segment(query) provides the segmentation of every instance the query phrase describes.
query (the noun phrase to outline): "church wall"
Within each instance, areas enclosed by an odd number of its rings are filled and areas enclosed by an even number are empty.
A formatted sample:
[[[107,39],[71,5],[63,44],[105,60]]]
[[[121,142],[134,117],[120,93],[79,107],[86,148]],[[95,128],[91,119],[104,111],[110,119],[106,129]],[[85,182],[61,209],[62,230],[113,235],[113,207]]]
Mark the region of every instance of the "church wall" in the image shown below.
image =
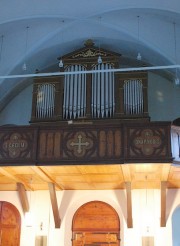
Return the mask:
[[[0,113],[0,125],[10,124],[23,125],[28,125],[31,116],[32,100],[32,85],[31,85],[22,91],[8,103],[6,107]]]
[[[175,119],[180,117],[180,107],[177,107],[177,105],[180,105],[180,87],[175,86],[173,82],[174,81],[169,81],[166,79],[157,75],[158,74],[149,73],[148,76],[148,104],[149,114],[151,118],[152,121],[172,121]]]
[[[133,228],[127,228],[126,220],[127,216],[126,203],[126,194],[125,190],[110,190],[98,191],[100,190],[92,191],[88,190],[84,191],[56,191],[61,220],[61,229],[55,229],[52,211],[50,204],[49,191],[42,191],[28,192],[28,196],[30,200],[30,206],[33,214],[34,222],[32,227],[27,227],[17,192],[0,192],[0,200],[10,202],[17,207],[21,215],[22,220],[21,235],[21,242],[20,246],[31,246],[35,245],[35,236],[43,235],[47,237],[47,246],[71,246],[72,244],[71,240],[72,236],[71,230],[73,215],[78,208],[85,203],[90,201],[97,200],[105,202],[111,205],[117,212],[120,218],[121,226],[121,246],[142,246],[141,240],[142,236],[154,236],[154,245],[163,246],[167,245],[169,246],[173,246],[172,241],[172,214],[180,202],[180,190],[172,190],[167,190],[167,223],[166,227],[160,227],[160,190],[132,190]]]
[[[149,115],[152,121],[172,121],[180,116],[180,107],[177,107],[177,105],[180,105],[180,99],[179,95],[180,91],[180,87],[175,87],[173,83],[157,75],[158,74],[149,73],[148,78],[149,78],[148,93],[148,101]],[[31,117],[32,97],[32,85],[25,89],[14,98],[10,101],[0,114],[0,125],[9,124],[28,125]]]

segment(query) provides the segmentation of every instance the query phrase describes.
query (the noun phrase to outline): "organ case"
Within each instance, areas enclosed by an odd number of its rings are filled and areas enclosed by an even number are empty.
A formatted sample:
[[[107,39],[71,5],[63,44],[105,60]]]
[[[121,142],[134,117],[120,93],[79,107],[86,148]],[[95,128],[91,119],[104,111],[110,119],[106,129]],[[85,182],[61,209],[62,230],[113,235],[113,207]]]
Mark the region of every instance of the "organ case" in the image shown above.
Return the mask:
[[[43,77],[38,77],[34,79],[33,98],[31,123],[60,122],[82,120],[84,121],[89,120],[94,121],[107,119],[116,120],[143,119],[148,120],[147,95],[147,72],[141,72],[121,73],[116,71],[115,69],[120,67],[120,54],[119,54],[95,47],[91,41],[86,41],[85,47],[62,57],[64,66],[59,70],[63,72],[61,76]],[[99,55],[102,59],[102,63],[98,63],[98,59]]]

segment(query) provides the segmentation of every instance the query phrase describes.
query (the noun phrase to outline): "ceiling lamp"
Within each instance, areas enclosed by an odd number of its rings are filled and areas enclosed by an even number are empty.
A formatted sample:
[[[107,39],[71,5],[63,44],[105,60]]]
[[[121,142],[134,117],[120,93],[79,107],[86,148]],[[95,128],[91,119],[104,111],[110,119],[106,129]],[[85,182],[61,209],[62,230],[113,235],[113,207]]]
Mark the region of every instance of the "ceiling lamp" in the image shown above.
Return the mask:
[[[102,58],[100,54],[98,57],[98,64],[102,64]]]
[[[173,28],[174,32],[174,46],[175,60],[176,66],[177,64],[177,50],[176,35],[176,24],[174,21],[173,26],[174,30]],[[178,75],[178,71],[176,67],[175,79],[174,80],[175,85],[180,85],[180,81]]]
[[[59,60],[59,68],[62,68],[64,66],[62,58]]]
[[[26,29],[26,36],[25,49],[25,60],[27,58],[27,54],[28,40],[28,34],[29,26],[27,26]],[[27,65],[25,61],[22,66],[23,71],[26,71],[27,69]]]
[[[2,54],[3,46],[3,42],[4,36],[2,34],[1,38],[1,42],[0,51],[0,62],[1,64]]]
[[[138,23],[138,43],[139,41],[139,20],[140,16],[137,16],[137,21],[138,19],[137,23],[138,21],[137,25]],[[139,51],[137,55],[137,60],[140,60],[138,61],[142,60],[142,57]]]
[[[58,63],[59,67],[59,68],[63,68],[64,66],[64,64],[62,58],[59,60],[59,65]],[[61,40],[62,38],[61,42],[61,46],[63,43],[63,29],[62,31]],[[64,20],[62,22],[64,25]]]
[[[99,52],[98,61],[97,59],[98,64],[102,64],[102,58],[100,54],[100,39],[99,42]],[[101,23],[101,17],[100,15],[99,19],[100,25]]]

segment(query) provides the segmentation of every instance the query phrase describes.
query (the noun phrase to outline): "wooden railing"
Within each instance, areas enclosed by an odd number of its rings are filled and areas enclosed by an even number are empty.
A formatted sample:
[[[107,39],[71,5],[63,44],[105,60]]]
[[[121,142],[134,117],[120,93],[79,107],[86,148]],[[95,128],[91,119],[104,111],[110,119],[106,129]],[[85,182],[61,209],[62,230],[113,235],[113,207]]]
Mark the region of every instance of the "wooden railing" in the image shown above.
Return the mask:
[[[103,164],[142,163],[146,162],[157,163],[172,162],[171,150],[170,129],[170,122],[156,122],[152,123],[148,122],[145,124],[139,123],[129,124],[84,124],[61,125],[47,126],[32,126],[0,127],[0,165],[57,165],[80,164]]]

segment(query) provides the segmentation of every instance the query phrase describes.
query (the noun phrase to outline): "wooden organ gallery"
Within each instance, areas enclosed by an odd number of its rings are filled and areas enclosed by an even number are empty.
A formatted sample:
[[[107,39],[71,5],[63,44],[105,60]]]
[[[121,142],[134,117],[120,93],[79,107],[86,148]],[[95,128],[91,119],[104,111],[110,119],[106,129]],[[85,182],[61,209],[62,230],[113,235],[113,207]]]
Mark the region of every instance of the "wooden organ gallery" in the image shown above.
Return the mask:
[[[0,128],[0,165],[15,166],[19,163],[23,166],[49,166],[104,165],[122,165],[122,170],[126,171],[126,164],[137,163],[172,163],[171,142],[171,122],[151,122],[148,110],[148,72],[132,72],[124,73],[112,71],[121,66],[121,55],[95,47],[92,41],[88,40],[83,48],[62,57],[63,65],[60,69],[63,75],[42,77],[35,77],[33,86],[32,113],[29,126],[5,126]],[[72,246],[102,246],[109,245],[120,246],[120,221],[115,210],[107,204],[98,201],[85,204],[75,213],[72,224]],[[129,178],[124,180],[123,186],[127,195],[127,209],[128,213],[127,224],[128,229],[133,227],[131,193],[131,183]],[[55,187],[54,183],[49,183],[49,188],[54,217],[55,227],[59,228],[61,223],[55,193]],[[161,227],[166,226],[166,181],[161,181]],[[27,199],[24,193],[26,188],[20,183],[18,187],[23,209],[27,209]],[[102,57],[102,62],[98,63],[98,56]],[[174,136],[178,136],[175,131]]]

